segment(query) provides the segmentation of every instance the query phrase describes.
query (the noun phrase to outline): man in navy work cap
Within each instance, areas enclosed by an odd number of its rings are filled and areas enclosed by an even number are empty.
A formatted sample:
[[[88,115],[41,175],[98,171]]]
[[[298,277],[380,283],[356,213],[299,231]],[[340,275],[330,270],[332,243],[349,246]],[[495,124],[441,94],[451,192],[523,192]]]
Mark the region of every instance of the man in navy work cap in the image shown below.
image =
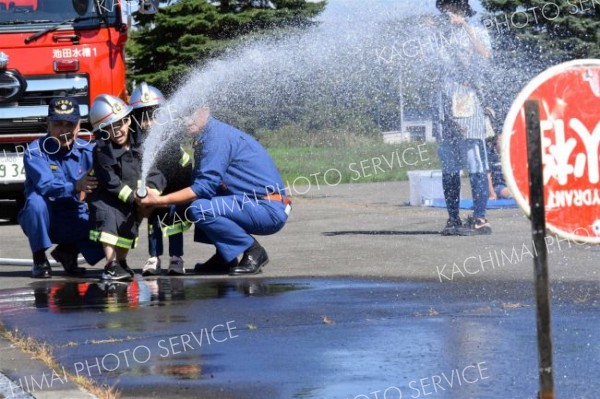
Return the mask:
[[[286,222],[291,209],[291,202],[287,196],[279,173],[271,157],[258,141],[249,135],[208,115],[208,109],[202,108],[197,111],[186,121],[188,133],[196,137],[194,148],[194,174],[190,187],[162,196],[152,193],[137,201],[143,206],[163,206],[180,205],[178,212],[183,220],[195,224],[195,241],[211,244],[216,247],[216,252],[207,262],[195,265],[196,274],[218,274],[241,275],[257,274],[268,261],[267,252],[252,235],[271,235],[282,229]]]
[[[48,116],[48,135],[30,143],[24,154],[24,164],[26,177],[25,186],[25,205],[18,215],[18,221],[28,238],[33,257],[32,278],[51,278],[51,268],[45,252],[53,243],[58,244],[51,254],[64,268],[68,275],[82,275],[86,269],[77,266],[77,257],[80,252],[89,264],[94,264],[103,258],[102,246],[89,241],[89,226],[87,205],[83,200],[84,193],[89,193],[97,187],[96,179],[86,174],[92,167],[92,154],[93,144],[77,138],[80,128],[80,111],[77,99],[68,97],[53,98],[49,103]]]

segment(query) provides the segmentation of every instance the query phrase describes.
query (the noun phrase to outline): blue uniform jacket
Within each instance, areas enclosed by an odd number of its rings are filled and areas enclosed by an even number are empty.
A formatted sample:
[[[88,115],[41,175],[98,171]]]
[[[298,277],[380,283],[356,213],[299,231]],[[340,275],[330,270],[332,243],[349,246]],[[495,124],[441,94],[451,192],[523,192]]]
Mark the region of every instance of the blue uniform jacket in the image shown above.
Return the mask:
[[[26,176],[25,187],[25,196],[28,197],[31,193],[35,192],[62,209],[76,209],[85,210],[85,203],[81,201],[79,192],[75,189],[77,181],[82,178],[93,165],[93,144],[77,138],[69,150],[61,150],[55,140],[47,136],[30,143],[24,154],[24,164]]]
[[[195,149],[195,172],[191,188],[198,198],[210,199],[216,196],[229,195],[245,195],[259,199],[270,194],[286,195],[282,180],[273,160],[267,152],[255,138],[210,116],[207,124],[198,137],[199,145]]]

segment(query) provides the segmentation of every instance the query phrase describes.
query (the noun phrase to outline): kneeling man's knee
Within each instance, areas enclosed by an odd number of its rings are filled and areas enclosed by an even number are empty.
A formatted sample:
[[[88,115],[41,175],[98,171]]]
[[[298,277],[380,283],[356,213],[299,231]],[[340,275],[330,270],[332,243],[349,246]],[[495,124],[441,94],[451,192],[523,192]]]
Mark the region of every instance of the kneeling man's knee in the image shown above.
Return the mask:
[[[25,206],[27,212],[39,213],[40,212],[47,212],[48,208],[46,202],[43,197],[36,193],[31,193],[27,198]]]

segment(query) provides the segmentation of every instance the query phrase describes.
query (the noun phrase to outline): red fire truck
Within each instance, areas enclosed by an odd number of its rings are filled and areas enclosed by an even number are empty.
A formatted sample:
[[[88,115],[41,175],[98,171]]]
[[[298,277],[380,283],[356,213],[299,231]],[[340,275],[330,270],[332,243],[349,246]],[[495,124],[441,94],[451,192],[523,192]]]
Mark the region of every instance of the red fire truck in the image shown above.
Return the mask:
[[[82,117],[86,120],[91,101],[99,94],[106,93],[126,98],[124,46],[127,39],[128,15],[135,10],[145,13],[153,13],[157,11],[158,0],[0,0],[0,199],[11,199],[22,200],[23,183],[25,178],[22,158],[28,143],[46,134],[47,128],[45,122],[48,102],[55,96],[69,95],[79,99]],[[135,1],[133,5],[124,1]]]

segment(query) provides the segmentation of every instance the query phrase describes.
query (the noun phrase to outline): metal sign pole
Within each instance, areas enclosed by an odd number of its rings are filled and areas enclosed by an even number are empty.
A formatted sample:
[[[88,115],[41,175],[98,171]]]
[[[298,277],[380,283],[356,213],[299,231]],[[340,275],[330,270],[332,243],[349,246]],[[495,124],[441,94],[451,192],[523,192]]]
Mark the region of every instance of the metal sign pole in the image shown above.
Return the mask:
[[[539,362],[540,388],[539,399],[555,399],[554,390],[552,352],[551,321],[550,299],[546,243],[545,238],[546,227],[542,162],[540,119],[539,102],[534,100],[527,100],[525,104],[529,176],[529,187],[530,191],[529,200],[533,242],[535,247],[534,256],[534,267],[537,310],[537,331]]]

